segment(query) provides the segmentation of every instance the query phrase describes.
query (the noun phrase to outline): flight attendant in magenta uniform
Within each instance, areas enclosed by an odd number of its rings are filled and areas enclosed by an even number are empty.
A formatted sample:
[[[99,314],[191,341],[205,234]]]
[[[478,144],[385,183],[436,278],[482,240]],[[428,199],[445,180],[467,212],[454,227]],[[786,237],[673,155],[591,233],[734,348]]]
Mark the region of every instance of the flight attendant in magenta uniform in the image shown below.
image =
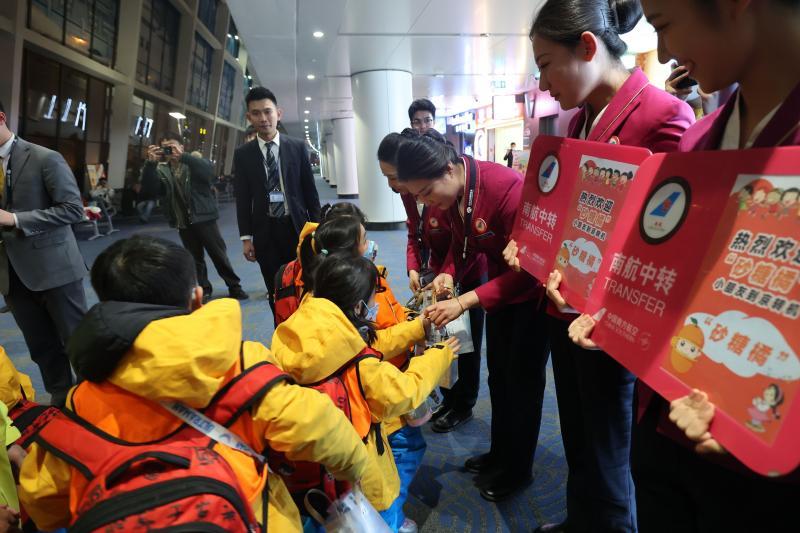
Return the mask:
[[[502,501],[531,482],[532,466],[539,431],[548,347],[547,338],[539,312],[543,292],[526,273],[513,273],[503,261],[502,252],[512,230],[523,183],[521,175],[505,166],[458,155],[439,133],[429,131],[423,136],[411,135],[400,146],[397,158],[398,178],[415,197],[424,204],[447,212],[452,230],[452,242],[441,273],[433,283],[438,292],[468,275],[477,255],[485,254],[489,281],[450,300],[442,301],[427,309],[426,313],[437,326],[450,322],[467,310],[476,307],[486,309],[486,326],[488,379],[492,409],[491,447],[488,453],[469,459],[464,467],[478,475],[476,482],[484,498],[491,501]]]
[[[396,159],[398,149],[404,137],[397,133],[390,133],[382,140],[378,150],[379,165],[393,191],[400,194],[407,214],[408,237],[406,254],[410,289],[417,292],[423,284],[432,281],[430,274],[439,274],[450,249],[451,237],[450,219],[447,212],[434,207],[425,206],[420,210],[416,201],[397,178]],[[484,320],[483,308],[477,307],[469,310],[474,352],[460,354],[458,361],[458,379],[451,389],[441,389],[444,399],[438,411],[434,413],[432,428],[435,432],[446,434],[472,419],[474,406],[478,397],[480,381],[480,358]],[[472,290],[486,280],[485,258],[478,253],[461,283],[464,290]],[[419,280],[423,274],[428,280]]]
[[[676,151],[682,134],[695,120],[690,106],[651,84],[641,69],[626,70],[620,59],[627,47],[619,36],[632,30],[643,15],[638,1],[589,0],[581,2],[549,0],[538,13],[530,31],[535,59],[540,71],[540,89],[549,91],[566,111],[579,106],[580,110],[570,123],[568,137],[578,139],[643,147],[655,152]],[[630,465],[631,426],[635,377],[606,353],[581,349],[570,341],[567,330],[569,324],[577,315],[572,313],[558,290],[562,275],[556,269],[547,282],[548,307],[544,318],[549,332],[563,443],[569,470],[567,484],[567,519],[566,523],[542,525],[537,531],[636,531],[636,505]],[[519,270],[516,244],[512,241],[504,253],[512,269]]]
[[[716,91],[738,82],[739,88],[726,104],[688,129],[680,141],[679,151],[720,150],[800,145],[800,0],[726,1],[704,0],[641,0],[645,15],[658,33],[660,61],[678,60],[706,93]],[[714,410],[703,392],[673,401],[672,405],[640,381],[637,385],[637,422],[634,426],[632,460],[641,532],[794,531],[798,528],[796,506],[800,498],[800,471],[779,478],[765,478],[750,471],[715,442],[709,414]],[[594,346],[589,337],[593,323],[591,317],[583,315],[570,326],[570,334],[582,347]]]

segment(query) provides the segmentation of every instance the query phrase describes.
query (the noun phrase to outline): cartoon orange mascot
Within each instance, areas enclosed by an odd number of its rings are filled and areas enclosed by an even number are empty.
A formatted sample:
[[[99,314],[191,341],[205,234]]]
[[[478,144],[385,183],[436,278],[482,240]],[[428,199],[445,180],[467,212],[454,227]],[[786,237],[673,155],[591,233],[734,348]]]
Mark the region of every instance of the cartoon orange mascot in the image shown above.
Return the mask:
[[[696,319],[692,318],[690,324],[685,324],[681,329],[676,336],[672,337],[670,344],[671,344],[670,360],[674,369],[681,373],[685,373],[691,369],[697,359],[702,355],[702,351],[704,344],[704,335],[701,329],[698,325]]]
[[[569,250],[567,247],[566,243],[563,243],[557,255],[555,264],[554,269],[559,271],[563,274],[565,270],[569,263]]]

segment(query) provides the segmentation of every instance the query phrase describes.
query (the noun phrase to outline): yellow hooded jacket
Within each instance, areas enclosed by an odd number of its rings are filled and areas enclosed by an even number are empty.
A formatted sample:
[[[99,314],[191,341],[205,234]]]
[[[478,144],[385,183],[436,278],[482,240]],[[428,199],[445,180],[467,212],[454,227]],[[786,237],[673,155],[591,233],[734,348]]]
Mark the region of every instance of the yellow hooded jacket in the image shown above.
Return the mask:
[[[286,321],[278,327],[273,337],[271,355],[275,363],[299,384],[316,383],[328,377],[362,352],[367,345],[359,333],[337,306],[328,300],[307,295],[298,310]],[[406,413],[420,405],[431,392],[455,357],[451,349],[445,346],[429,348],[423,355],[411,359],[405,371],[401,371],[390,363],[374,358],[365,359],[358,363],[358,370],[363,391],[374,420],[378,422]],[[369,452],[380,466],[379,479],[370,478],[372,470],[362,480],[362,487],[369,500],[379,511],[387,509],[399,494],[399,478],[384,431],[379,437],[371,430],[367,443]],[[401,343],[408,347],[408,340],[393,335],[391,342],[396,350]],[[383,455],[379,455],[376,438],[383,438],[385,451]]]
[[[162,437],[177,428],[180,421],[157,404],[162,400],[177,400],[196,408],[205,407],[219,389],[241,371],[240,345],[245,368],[269,359],[269,352],[261,343],[241,342],[241,310],[237,301],[221,298],[189,314],[151,321],[138,335],[117,364],[108,380],[99,383],[85,382],[71,390],[68,407],[103,431],[129,442],[146,442]],[[373,477],[377,467],[346,417],[327,399],[315,391],[282,381],[272,388],[257,406],[230,428],[257,450],[269,448],[285,453],[291,460],[321,462],[338,478],[352,482]],[[80,483],[70,482],[73,476],[82,480],[82,475],[35,443],[21,468],[19,491],[21,503],[41,529],[49,530],[68,525],[79,495]],[[279,475],[259,475],[251,458],[218,444],[215,448],[231,464],[259,519],[262,515],[261,496],[266,482],[268,489],[268,531],[279,533],[302,530],[298,511]],[[91,309],[88,316],[102,312],[102,303]]]
[[[0,399],[10,411],[20,400],[24,398],[31,401],[35,401],[35,393],[29,376],[18,371],[2,346],[0,346]]]

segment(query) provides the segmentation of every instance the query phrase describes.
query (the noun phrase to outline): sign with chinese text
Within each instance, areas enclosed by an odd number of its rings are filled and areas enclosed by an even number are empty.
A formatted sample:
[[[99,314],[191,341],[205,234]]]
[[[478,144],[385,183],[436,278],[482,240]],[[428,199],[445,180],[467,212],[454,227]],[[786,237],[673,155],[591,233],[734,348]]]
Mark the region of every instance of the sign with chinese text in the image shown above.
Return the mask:
[[[562,276],[561,291],[568,303],[576,309],[583,309],[602,261],[603,253],[609,237],[622,213],[624,201],[640,163],[651,154],[645,149],[545,136],[540,136],[534,143],[530,155],[520,209],[518,210],[514,237],[518,244],[521,267],[544,283],[552,270],[561,270]]]
[[[591,339],[668,400],[688,394],[694,388],[705,391],[717,408],[711,432],[724,447],[752,469],[768,476],[790,473],[800,462],[800,411],[794,403],[800,383],[800,193],[800,148],[654,155],[642,164],[627,198],[625,213],[610,238],[585,310],[599,320]]]

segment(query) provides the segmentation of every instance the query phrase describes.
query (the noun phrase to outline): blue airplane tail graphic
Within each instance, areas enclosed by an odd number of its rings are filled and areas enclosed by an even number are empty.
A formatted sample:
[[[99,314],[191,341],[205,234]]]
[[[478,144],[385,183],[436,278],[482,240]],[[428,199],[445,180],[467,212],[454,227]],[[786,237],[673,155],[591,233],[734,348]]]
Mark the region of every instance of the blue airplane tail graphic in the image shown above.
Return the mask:
[[[549,179],[550,176],[554,169],[555,169],[556,163],[554,160],[545,170],[542,174],[542,175],[545,179]]]
[[[681,194],[679,191],[674,191],[660,204],[650,213],[653,216],[665,217],[669,212],[675,202]]]

